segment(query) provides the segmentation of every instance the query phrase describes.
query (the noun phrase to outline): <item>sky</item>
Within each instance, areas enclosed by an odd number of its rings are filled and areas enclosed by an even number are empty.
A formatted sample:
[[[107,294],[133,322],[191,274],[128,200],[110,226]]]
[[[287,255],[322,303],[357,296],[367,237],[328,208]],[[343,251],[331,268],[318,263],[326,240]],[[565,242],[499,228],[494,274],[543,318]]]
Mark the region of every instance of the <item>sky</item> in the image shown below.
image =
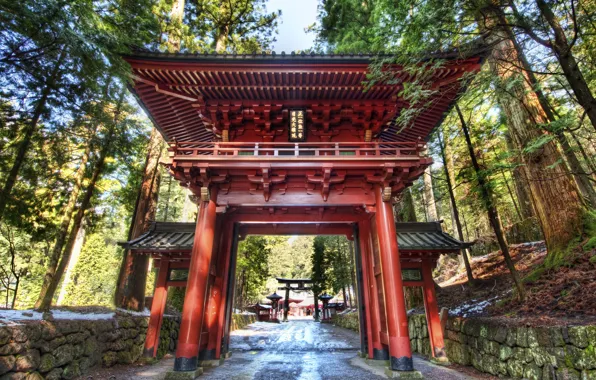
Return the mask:
[[[273,45],[273,50],[280,54],[283,51],[290,53],[291,51],[304,50],[314,46],[315,33],[305,34],[304,29],[316,21],[318,0],[270,0],[267,4],[267,8],[269,12],[280,10],[282,11],[281,21],[278,26],[278,33],[276,37],[277,41]]]

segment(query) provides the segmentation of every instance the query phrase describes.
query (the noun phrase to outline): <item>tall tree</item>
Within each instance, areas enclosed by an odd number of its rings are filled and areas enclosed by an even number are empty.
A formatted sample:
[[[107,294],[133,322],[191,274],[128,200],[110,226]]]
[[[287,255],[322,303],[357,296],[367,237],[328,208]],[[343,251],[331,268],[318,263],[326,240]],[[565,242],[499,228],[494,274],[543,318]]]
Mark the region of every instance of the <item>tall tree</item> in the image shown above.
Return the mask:
[[[157,129],[153,128],[149,139],[146,162],[139,192],[137,198],[136,205],[129,231],[128,239],[131,240],[146,232],[151,222],[155,220],[160,182],[159,160],[164,148],[163,140]],[[145,290],[149,258],[145,255],[135,255],[130,251],[125,251],[118,278],[118,285],[116,289],[115,302],[119,307],[135,310],[142,311],[144,307]]]
[[[72,189],[68,201],[63,210],[62,216],[58,231],[56,240],[54,243],[46,269],[46,273],[44,277],[40,295],[35,305],[36,308],[40,306],[53,278],[54,278],[59,261],[61,257],[66,240],[80,190],[85,176],[87,163],[91,152],[91,148],[94,140],[94,136],[97,125],[93,123],[91,134],[87,140],[78,170],[76,172]]]
[[[101,176],[105,170],[106,160],[113,151],[114,147],[114,142],[118,140],[115,136],[121,127],[125,90],[121,88],[119,96],[112,112],[112,118],[104,125],[105,130],[99,145],[101,147],[94,165],[92,174],[80,205],[73,221],[73,225],[59,263],[57,267],[54,275],[50,277],[50,281],[42,287],[39,298],[35,305],[37,309],[45,311],[50,309],[56,291],[70,260],[77,236],[82,225],[86,211],[90,208],[92,199],[95,193],[97,184]]]
[[[319,319],[318,297],[326,290],[327,286],[326,270],[325,247],[325,240],[323,236],[316,236],[313,242],[313,249],[311,258],[312,264],[312,280],[313,282],[312,289],[314,297],[314,302],[315,310],[314,319],[318,321]]]
[[[509,253],[509,248],[497,209],[494,204],[493,197],[485,174],[478,163],[467,125],[466,121],[458,105],[456,104],[456,109],[462,128],[472,164],[476,175],[476,179],[478,183],[480,195],[487,213],[492,227],[497,239],[500,248],[517,290],[519,299],[524,301],[525,297],[525,289]]]
[[[462,225],[460,219],[452,182],[452,175],[449,171],[448,165],[447,163],[446,148],[440,133],[437,133],[440,150],[443,163],[443,167],[447,184],[447,188],[451,204],[451,208],[456,227],[454,229],[457,233],[460,241],[464,241]],[[474,286],[475,281],[470,263],[469,261],[467,249],[462,249],[460,253],[462,257],[465,266],[468,283]]]
[[[576,6],[577,0],[571,0],[568,6],[544,0],[535,0],[535,5],[539,12],[533,12],[532,5],[522,1],[522,5],[528,8],[524,13],[520,11],[515,1],[505,3],[512,11],[513,25],[542,46],[552,51],[557,60],[578,103],[582,106],[592,125],[596,130],[596,99],[587,82],[573,50],[580,37],[582,25],[578,21]]]
[[[536,213],[542,228],[547,246],[552,253],[566,247],[569,242],[582,233],[583,206],[573,179],[561,164],[562,158],[557,146],[540,126],[548,122],[543,110],[540,106],[536,95],[528,85],[518,56],[514,55],[515,50],[505,31],[494,27],[498,19],[490,10],[486,10],[479,24],[486,30],[490,31],[486,39],[493,47],[489,60],[490,68],[499,79],[498,85],[499,91],[498,101],[506,116],[510,135],[516,146],[521,150],[525,173],[535,200]]]

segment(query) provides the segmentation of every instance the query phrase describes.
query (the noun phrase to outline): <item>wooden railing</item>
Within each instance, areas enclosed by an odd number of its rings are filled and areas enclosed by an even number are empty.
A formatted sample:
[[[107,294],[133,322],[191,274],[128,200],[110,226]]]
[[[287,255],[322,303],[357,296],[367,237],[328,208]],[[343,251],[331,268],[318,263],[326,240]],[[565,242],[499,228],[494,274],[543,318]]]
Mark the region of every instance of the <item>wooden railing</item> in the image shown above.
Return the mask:
[[[372,159],[382,156],[404,157],[420,157],[425,145],[418,142],[372,142],[368,143],[356,142],[340,142],[326,143],[312,142],[290,143],[253,143],[231,142],[172,142],[169,149],[171,158],[179,158],[198,156],[216,156],[221,159],[232,158],[266,157],[271,159],[278,158],[300,157],[306,159],[313,157],[340,159],[364,159],[368,157]]]

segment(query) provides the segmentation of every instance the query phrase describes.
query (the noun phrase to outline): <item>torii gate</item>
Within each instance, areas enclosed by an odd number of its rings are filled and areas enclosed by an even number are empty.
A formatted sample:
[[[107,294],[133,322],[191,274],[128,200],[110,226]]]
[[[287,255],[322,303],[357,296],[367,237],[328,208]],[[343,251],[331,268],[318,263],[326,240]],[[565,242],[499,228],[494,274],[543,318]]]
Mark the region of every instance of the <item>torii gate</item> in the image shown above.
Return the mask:
[[[308,284],[312,284],[312,279],[295,279],[275,278],[279,283],[284,285],[283,287],[279,287],[278,290],[285,290],[284,305],[284,314],[283,321],[286,322],[288,321],[289,304],[289,291],[309,291],[313,288],[306,286]]]
[[[404,258],[399,252],[391,200],[422,174],[432,160],[424,155],[424,141],[433,128],[438,125],[462,89],[461,77],[479,70],[482,56],[442,55],[445,65],[432,73],[432,105],[414,119],[408,128],[402,129],[392,121],[410,104],[399,96],[403,82],[410,80],[409,74],[392,65],[397,81],[379,83],[364,91],[371,57],[327,55],[234,55],[140,54],[126,58],[132,67],[134,82],[133,92],[170,145],[167,167],[171,174],[199,198],[199,209],[191,252],[169,252],[161,257],[157,292],[146,347],[154,351],[169,269],[174,265],[188,265],[188,278],[174,370],[193,376],[201,360],[218,359],[227,348],[226,334],[231,316],[235,245],[239,236],[251,234],[345,233],[358,242],[362,284],[369,311],[361,316],[363,349],[371,358],[390,360],[390,369],[396,371],[414,371],[403,294],[402,265]],[[409,259],[427,273],[437,257],[416,252]],[[444,357],[441,329],[433,329],[433,354]]]

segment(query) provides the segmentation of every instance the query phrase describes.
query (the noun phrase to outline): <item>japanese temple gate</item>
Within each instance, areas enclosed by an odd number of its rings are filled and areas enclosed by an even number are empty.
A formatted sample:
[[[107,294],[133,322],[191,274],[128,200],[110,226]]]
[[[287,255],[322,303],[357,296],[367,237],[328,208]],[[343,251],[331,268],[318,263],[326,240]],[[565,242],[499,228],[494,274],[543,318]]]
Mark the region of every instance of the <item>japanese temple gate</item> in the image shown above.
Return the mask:
[[[461,243],[449,238],[434,227],[429,233],[438,239],[438,246],[403,249],[408,244],[397,237],[391,200],[422,174],[432,160],[424,154],[426,137],[440,122],[461,91],[461,79],[464,74],[480,70],[481,57],[444,56],[446,63],[432,74],[434,94],[431,105],[416,117],[408,128],[402,129],[392,121],[409,105],[399,95],[403,85],[379,83],[364,91],[370,58],[361,56],[315,55],[177,55],[152,53],[128,57],[135,82],[133,90],[141,104],[170,145],[167,166],[172,176],[199,198],[198,216],[191,233],[182,231],[180,224],[157,224],[145,235],[124,245],[137,254],[153,254],[159,269],[146,343],[146,354],[155,355],[168,286],[187,286],[175,362],[174,371],[195,371],[202,360],[219,360],[228,352],[229,332],[234,285],[235,257],[238,239],[249,234],[317,234],[344,235],[356,240],[359,290],[362,307],[360,311],[362,352],[375,359],[390,360],[390,368],[397,371],[413,371],[403,286],[423,286],[433,355],[439,359],[445,356],[431,272],[440,253],[460,250]],[[188,279],[182,282],[170,278],[171,270],[188,267]],[[164,228],[172,235],[163,245],[151,235]],[[401,68],[390,66],[399,80],[406,82],[411,78]]]

